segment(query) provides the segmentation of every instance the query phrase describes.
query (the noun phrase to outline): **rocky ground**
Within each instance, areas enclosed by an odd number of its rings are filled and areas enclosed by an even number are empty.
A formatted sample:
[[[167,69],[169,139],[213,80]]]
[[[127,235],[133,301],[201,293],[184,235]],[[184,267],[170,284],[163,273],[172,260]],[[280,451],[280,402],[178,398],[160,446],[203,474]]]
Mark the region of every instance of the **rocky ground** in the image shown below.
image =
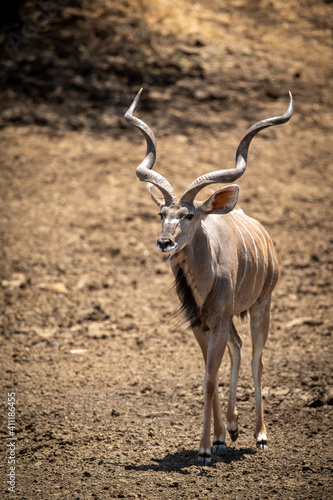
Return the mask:
[[[3,21],[0,37],[2,52],[0,64],[1,220],[1,405],[3,442],[8,443],[7,394],[15,392],[15,489],[17,498],[135,498],[326,499],[331,498],[332,478],[332,183],[331,149],[332,111],[331,36],[332,4],[327,1],[239,1],[224,5],[217,1],[125,2],[64,0],[52,3],[22,2],[15,17]],[[247,172],[238,182],[241,191],[238,206],[262,222],[274,240],[282,274],[273,299],[271,330],[264,356],[264,402],[270,449],[265,453],[255,450],[253,385],[250,370],[251,346],[247,324],[236,324],[245,341],[238,396],[241,431],[237,443],[229,442],[226,456],[214,459],[211,468],[196,466],[203,411],[202,381],[204,368],[198,346],[185,325],[175,323],[172,315],[178,304],[172,293],[172,274],[155,247],[161,226],[156,210],[134,173],[146,150],[141,135],[126,124],[123,115],[140,86],[145,88],[137,114],[150,124],[157,136],[158,158],[155,168],[169,179],[179,195],[195,177],[209,170],[232,167],[238,142],[253,122],[285,112],[290,89],[295,99],[295,115],[287,125],[263,131],[251,145]],[[2,498],[8,498],[9,448],[3,447],[0,465]],[[229,361],[226,357],[221,366],[220,385],[223,407],[228,395]]]

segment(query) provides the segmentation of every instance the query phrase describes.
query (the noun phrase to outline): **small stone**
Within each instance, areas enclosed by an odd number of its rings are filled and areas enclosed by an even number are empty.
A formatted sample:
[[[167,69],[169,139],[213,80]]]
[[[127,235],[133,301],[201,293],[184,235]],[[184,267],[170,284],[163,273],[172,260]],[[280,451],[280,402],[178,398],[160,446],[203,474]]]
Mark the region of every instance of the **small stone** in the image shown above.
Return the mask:
[[[88,327],[87,337],[97,339],[102,339],[107,338],[110,334],[110,332],[109,325],[106,325],[105,322],[92,322]]]
[[[40,340],[47,340],[51,338],[54,338],[57,332],[57,329],[55,328],[46,328],[34,327],[33,330],[37,335]]]
[[[201,88],[194,91],[194,95],[195,99],[199,100],[200,101],[204,101],[209,99],[209,92],[206,90]]]
[[[289,329],[294,327],[297,326],[307,325],[312,326],[318,326],[322,325],[323,321],[315,318],[307,317],[302,317],[300,318],[296,318],[288,323],[287,323],[286,327]]]
[[[320,397],[315,397],[309,402],[308,402],[306,406],[312,408],[316,408],[320,407],[324,405],[324,403]]]
[[[40,289],[45,291],[49,291],[60,294],[68,294],[69,292],[64,283],[59,282],[57,283],[42,283],[37,287]]]
[[[87,352],[87,349],[81,348],[76,348],[78,349],[74,349],[70,350],[70,353],[73,354],[83,354]]]
[[[284,397],[288,395],[290,391],[290,388],[277,387],[271,390],[271,394],[274,396],[283,398]]]
[[[26,285],[28,280],[27,280],[26,276],[22,273],[13,273],[8,280],[3,280],[1,283],[4,288],[12,289],[12,290],[16,288],[22,288]]]

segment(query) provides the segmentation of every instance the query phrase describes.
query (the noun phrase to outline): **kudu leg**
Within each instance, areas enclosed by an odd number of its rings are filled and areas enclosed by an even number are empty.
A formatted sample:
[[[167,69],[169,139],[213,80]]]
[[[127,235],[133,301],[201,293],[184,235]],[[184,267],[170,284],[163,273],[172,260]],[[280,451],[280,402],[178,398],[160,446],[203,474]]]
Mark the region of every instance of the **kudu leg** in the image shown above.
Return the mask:
[[[242,339],[238,333],[232,321],[231,322],[231,329],[228,344],[231,366],[230,383],[229,398],[227,410],[227,428],[232,441],[236,441],[239,433],[238,426],[238,419],[236,407],[236,396],[238,380],[239,371],[241,360]]]
[[[214,422],[215,446],[214,450],[223,453],[225,450],[225,428],[222,421],[219,404],[218,389],[218,372],[229,336],[228,325],[223,323],[213,331],[205,333],[206,341],[206,367],[205,376],[203,382],[204,404],[204,415],[203,430],[200,445],[198,460],[199,465],[210,465],[211,461],[211,441],[210,437],[212,409],[214,414]]]
[[[254,304],[250,310],[250,323],[252,339],[252,371],[254,382],[255,392],[256,414],[255,436],[257,443],[257,449],[268,450],[266,430],[264,421],[262,395],[262,389],[261,385],[263,368],[262,353],[267,339],[269,327],[270,315],[270,297],[267,301]]]
[[[217,378],[215,394],[214,393],[213,405],[214,427],[214,434],[212,450],[212,454],[223,455],[226,453],[226,442],[225,444],[226,430],[222,419],[221,412],[221,408],[220,404],[219,395],[218,378]]]
[[[221,455],[225,454],[226,450],[225,438],[226,434],[226,430],[222,419],[220,403],[219,396],[218,383],[217,379],[216,389],[214,394],[213,403],[214,431],[214,437],[212,451],[215,454]],[[207,338],[210,334],[210,332],[203,332],[200,327],[196,327],[193,331],[201,349],[205,363],[205,368],[207,363],[207,357],[208,343]],[[209,462],[208,461],[208,456],[205,461]]]

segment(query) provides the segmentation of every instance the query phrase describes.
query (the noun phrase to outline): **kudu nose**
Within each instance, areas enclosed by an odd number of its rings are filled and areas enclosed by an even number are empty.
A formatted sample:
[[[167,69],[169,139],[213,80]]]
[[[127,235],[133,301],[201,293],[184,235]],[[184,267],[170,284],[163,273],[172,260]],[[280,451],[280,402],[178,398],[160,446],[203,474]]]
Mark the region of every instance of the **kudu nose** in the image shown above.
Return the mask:
[[[157,244],[158,248],[162,251],[164,251],[173,245],[172,241],[169,239],[158,239]]]

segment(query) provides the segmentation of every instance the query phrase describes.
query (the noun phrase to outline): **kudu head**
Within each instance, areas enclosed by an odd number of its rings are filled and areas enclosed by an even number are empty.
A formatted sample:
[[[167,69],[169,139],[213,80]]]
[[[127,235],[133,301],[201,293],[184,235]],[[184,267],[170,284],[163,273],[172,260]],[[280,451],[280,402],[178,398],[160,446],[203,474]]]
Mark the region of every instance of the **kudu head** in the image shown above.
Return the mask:
[[[250,143],[253,137],[261,130],[268,127],[285,123],[290,119],[293,113],[293,99],[289,91],[290,99],[288,108],[284,115],[260,121],[250,127],[242,139],[237,149],[236,158],[236,167],[232,169],[220,170],[205,174],[199,177],[190,184],[180,199],[178,199],[172,186],[163,176],[152,170],[156,157],[156,141],[153,132],[144,122],[133,115],[141,95],[142,88],[136,96],[125,115],[125,119],[141,131],[147,141],[147,151],[144,159],[135,171],[141,181],[147,182],[147,190],[155,204],[159,207],[162,221],[162,231],[157,243],[157,247],[161,252],[173,254],[178,252],[191,242],[201,220],[212,214],[225,214],[231,211],[236,204],[239,190],[238,185],[229,185],[217,191],[203,202],[194,201],[196,196],[204,187],[214,183],[228,183],[233,182],[241,176],[245,171],[247,163],[247,156]]]

